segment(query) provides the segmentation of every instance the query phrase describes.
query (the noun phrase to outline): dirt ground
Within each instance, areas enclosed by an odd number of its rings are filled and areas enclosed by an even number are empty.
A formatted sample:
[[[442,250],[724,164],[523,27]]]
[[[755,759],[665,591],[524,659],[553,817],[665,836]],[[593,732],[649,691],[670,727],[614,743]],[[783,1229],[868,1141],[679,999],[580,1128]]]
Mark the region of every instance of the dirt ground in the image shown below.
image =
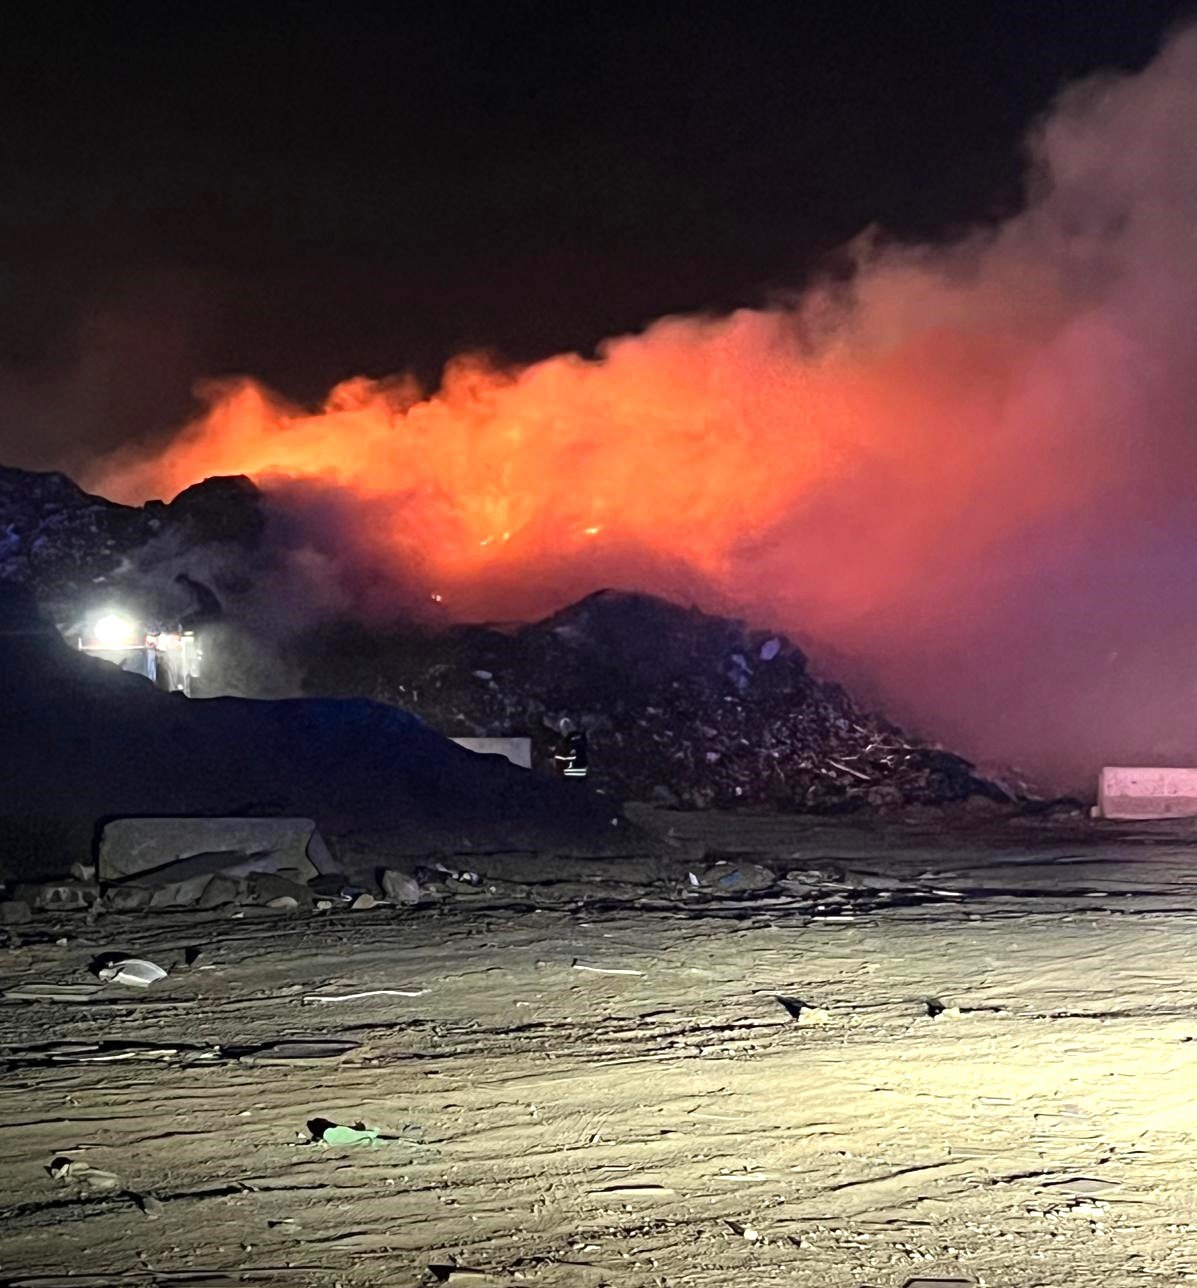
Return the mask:
[[[308,915],[267,912],[81,917],[17,928],[0,958],[0,1133],[0,1285],[474,1285],[879,1288],[963,1283],[1002,1288],[1197,1282],[1197,965],[1197,833],[1174,829],[1011,826],[946,836],[933,824],[877,829],[780,819],[678,815],[645,819],[682,842],[676,872],[631,862],[539,870],[525,883],[483,861],[483,888],[416,907]],[[87,966],[98,953],[122,948],[172,971],[146,991],[110,984],[85,1002],[14,999],[18,987],[96,983]],[[740,854],[794,875],[779,891],[721,897],[707,894],[696,841],[734,863]],[[331,1124],[378,1129],[380,1139],[352,1145],[313,1141]]]

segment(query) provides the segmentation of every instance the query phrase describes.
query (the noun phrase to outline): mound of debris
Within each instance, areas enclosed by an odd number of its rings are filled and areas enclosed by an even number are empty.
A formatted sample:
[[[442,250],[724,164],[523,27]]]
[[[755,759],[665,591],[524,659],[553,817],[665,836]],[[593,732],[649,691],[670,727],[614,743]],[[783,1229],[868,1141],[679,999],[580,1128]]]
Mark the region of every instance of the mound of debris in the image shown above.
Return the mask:
[[[532,736],[542,765],[548,760],[559,719],[567,715],[589,733],[593,783],[617,797],[691,808],[759,803],[811,813],[956,802],[975,795],[1009,798],[958,757],[922,744],[856,706],[843,689],[812,677],[803,654],[784,637],[639,594],[599,592],[540,623],[511,627],[477,626],[425,631],[413,627],[382,631],[342,622],[293,647],[280,637],[266,585],[282,535],[270,540],[271,514],[256,486],[245,478],[213,478],[189,488],[171,502],[128,508],[88,495],[63,475],[0,470],[0,581],[29,586],[51,618],[65,628],[89,597],[112,595],[150,618],[172,616],[178,569],[197,570],[226,607],[225,621],[211,636],[204,691],[279,698],[304,690],[312,695],[370,698],[411,711],[448,737]]]
[[[322,634],[308,657],[307,685],[312,692],[364,694],[405,707],[450,736],[532,736],[542,761],[551,756],[557,722],[567,717],[588,731],[592,780],[622,800],[646,800],[687,809],[760,803],[810,813],[955,802],[977,795],[1005,801],[1005,792],[978,777],[966,760],[912,740],[893,725],[858,708],[842,687],[812,677],[804,654],[785,637],[641,594],[600,591],[537,624],[510,627],[470,626],[433,634],[411,631],[381,635],[345,624]]]
[[[0,860],[12,860],[14,836],[35,826],[60,839],[76,859],[85,858],[100,820],[133,815],[268,815],[313,818],[327,835],[384,833],[393,851],[419,854],[543,848],[596,853],[619,845],[628,828],[608,803],[588,792],[515,767],[501,757],[476,755],[454,745],[410,713],[364,699],[313,698],[263,702],[224,697],[201,702],[163,692],[144,679],[70,648],[38,614],[26,589],[0,584]]]
[[[151,517],[144,509],[120,506],[88,494],[62,473],[36,473],[0,466],[0,581],[34,584],[47,596],[73,592],[119,567],[127,552],[152,536]]]
[[[0,582],[31,587],[44,610],[55,622],[67,623],[115,587],[124,600],[153,616],[164,607],[159,601],[176,569],[171,561],[197,554],[205,574],[227,579],[229,569],[243,563],[247,552],[258,547],[266,524],[259,488],[244,476],[214,477],[184,490],[169,503],[154,500],[141,507],[123,506],[84,491],[62,472],[37,473],[0,466]],[[169,574],[154,569],[171,562]]]

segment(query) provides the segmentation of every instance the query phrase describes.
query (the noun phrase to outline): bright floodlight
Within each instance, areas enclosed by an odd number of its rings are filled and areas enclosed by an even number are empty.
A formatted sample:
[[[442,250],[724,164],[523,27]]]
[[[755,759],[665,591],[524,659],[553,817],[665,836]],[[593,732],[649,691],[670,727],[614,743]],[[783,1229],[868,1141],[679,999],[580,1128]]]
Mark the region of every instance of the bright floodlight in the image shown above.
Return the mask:
[[[93,633],[96,643],[106,647],[117,648],[131,645],[136,637],[136,628],[134,622],[120,614],[110,613],[102,616],[94,622]]]

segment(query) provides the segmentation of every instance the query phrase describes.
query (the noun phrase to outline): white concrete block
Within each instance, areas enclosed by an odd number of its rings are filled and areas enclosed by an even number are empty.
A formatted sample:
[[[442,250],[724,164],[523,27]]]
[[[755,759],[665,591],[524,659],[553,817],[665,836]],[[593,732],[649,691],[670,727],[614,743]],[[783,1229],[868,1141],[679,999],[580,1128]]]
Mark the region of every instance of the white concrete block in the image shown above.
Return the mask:
[[[1197,817],[1197,768],[1165,767],[1105,767],[1100,772],[1097,810],[1102,818],[1130,820]]]
[[[527,737],[497,737],[495,738],[453,738],[453,742],[470,751],[481,754],[502,755],[515,765],[530,770],[532,763],[531,739]]]

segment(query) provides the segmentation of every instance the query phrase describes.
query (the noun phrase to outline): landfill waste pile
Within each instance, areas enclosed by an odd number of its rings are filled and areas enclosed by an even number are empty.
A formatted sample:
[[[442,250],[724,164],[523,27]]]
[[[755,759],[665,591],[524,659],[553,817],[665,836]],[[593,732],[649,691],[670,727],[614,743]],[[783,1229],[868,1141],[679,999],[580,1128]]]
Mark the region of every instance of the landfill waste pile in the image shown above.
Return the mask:
[[[364,693],[413,711],[449,737],[531,736],[545,764],[562,718],[587,731],[593,782],[617,798],[687,808],[765,805],[809,813],[955,802],[975,796],[1008,801],[1005,790],[981,778],[961,757],[919,743],[888,722],[859,708],[843,688],[812,676],[804,653],[783,636],[642,594],[600,591],[538,623],[508,627],[464,626],[434,633],[408,631],[381,634],[348,624],[325,631],[306,659],[308,688],[323,693]]]
[[[29,591],[0,583],[0,864],[31,875],[61,872],[60,854],[86,859],[96,827],[104,820],[122,816],[172,815],[308,817],[332,834],[384,832],[402,852],[451,854],[459,850],[557,847],[598,854],[628,831],[617,809],[593,794],[517,768],[500,757],[477,756],[455,745],[406,711],[363,699],[314,698],[259,702],[227,697],[197,702],[158,690],[150,681],[71,648],[36,611]],[[47,846],[44,862],[21,861],[20,854],[34,826],[59,844]]]
[[[296,695],[370,698],[409,711],[449,738],[530,736],[540,765],[548,765],[559,721],[566,717],[588,735],[592,785],[619,800],[643,800],[688,809],[754,804],[815,813],[944,804],[977,797],[1008,801],[1011,793],[979,776],[964,759],[920,742],[855,703],[843,688],[812,676],[803,652],[783,636],[641,594],[600,591],[536,624],[424,628],[406,623],[384,628],[344,620],[267,641],[278,610],[268,586],[286,538],[273,528],[283,522],[248,478],[213,478],[189,488],[171,502],[126,508],[89,495],[64,476],[4,469],[0,471],[0,581],[28,586],[51,619],[64,624],[85,599],[116,595],[123,601],[168,603],[177,571],[198,569],[226,608],[225,635],[212,650],[205,696],[282,697]]]
[[[205,570],[233,551],[240,555],[258,544],[265,524],[258,488],[245,477],[213,478],[185,490],[168,504],[154,500],[141,507],[123,506],[85,492],[61,472],[38,473],[0,466],[0,582],[28,585],[36,592],[39,601],[55,620],[66,620],[82,601],[93,598],[111,584],[136,598],[144,595],[155,565],[202,548]]]

